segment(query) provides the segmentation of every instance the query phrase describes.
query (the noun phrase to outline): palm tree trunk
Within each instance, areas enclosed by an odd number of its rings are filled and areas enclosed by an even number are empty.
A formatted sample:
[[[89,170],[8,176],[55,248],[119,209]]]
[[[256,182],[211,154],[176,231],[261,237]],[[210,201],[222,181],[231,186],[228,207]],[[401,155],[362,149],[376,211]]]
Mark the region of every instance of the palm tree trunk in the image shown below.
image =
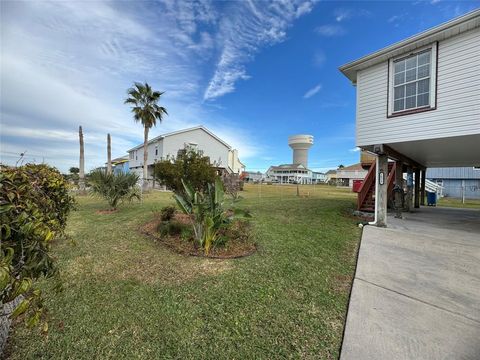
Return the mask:
[[[107,174],[111,174],[112,172],[111,154],[111,138],[110,134],[107,134]]]
[[[148,173],[148,167],[147,163],[148,157],[148,138],[149,128],[145,126],[144,129],[144,153],[143,172],[143,188],[146,189],[148,188],[148,179],[147,181]]]
[[[79,170],[79,183],[78,181],[79,189],[82,192],[86,191],[85,190],[85,186],[84,159],[84,148],[83,131],[81,126],[79,126],[79,137],[80,149]]]

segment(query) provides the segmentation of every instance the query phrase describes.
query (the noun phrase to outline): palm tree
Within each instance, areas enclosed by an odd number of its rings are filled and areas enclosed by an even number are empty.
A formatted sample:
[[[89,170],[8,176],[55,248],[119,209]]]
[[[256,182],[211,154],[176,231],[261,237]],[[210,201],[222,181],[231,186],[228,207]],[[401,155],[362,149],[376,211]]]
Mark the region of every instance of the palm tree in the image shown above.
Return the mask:
[[[157,119],[160,123],[163,119],[163,115],[168,115],[166,108],[158,105],[161,96],[165,92],[154,91],[148,83],[143,84],[136,82],[133,87],[129,88],[127,92],[129,96],[124,102],[126,104],[131,104],[135,122],[140,122],[144,127],[144,151],[143,174],[143,186],[145,189],[148,185],[146,181],[147,179],[148,139],[148,134],[151,127],[156,126]]]
[[[111,138],[110,134],[107,134],[107,174],[111,174],[112,172],[111,152]]]
[[[79,126],[79,139],[80,149],[79,170],[79,181],[78,183],[80,192],[84,192],[85,190],[85,183],[84,162],[84,143],[82,126]]]

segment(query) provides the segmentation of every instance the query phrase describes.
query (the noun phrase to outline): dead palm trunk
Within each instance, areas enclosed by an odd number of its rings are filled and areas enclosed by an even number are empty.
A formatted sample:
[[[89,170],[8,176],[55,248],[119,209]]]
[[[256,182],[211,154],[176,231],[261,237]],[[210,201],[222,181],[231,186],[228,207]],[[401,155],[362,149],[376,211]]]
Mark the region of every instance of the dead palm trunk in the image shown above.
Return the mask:
[[[148,137],[149,129],[146,125],[144,128],[144,152],[143,171],[143,188],[146,189],[148,188],[148,179],[147,181],[148,173],[148,167],[147,163],[148,157]]]
[[[107,174],[111,174],[112,172],[111,154],[111,138],[110,134],[107,134]]]
[[[78,181],[79,189],[82,192],[86,191],[85,190],[85,183],[84,162],[84,143],[82,127],[80,125],[79,128],[79,137],[80,149],[79,170],[79,183]]]

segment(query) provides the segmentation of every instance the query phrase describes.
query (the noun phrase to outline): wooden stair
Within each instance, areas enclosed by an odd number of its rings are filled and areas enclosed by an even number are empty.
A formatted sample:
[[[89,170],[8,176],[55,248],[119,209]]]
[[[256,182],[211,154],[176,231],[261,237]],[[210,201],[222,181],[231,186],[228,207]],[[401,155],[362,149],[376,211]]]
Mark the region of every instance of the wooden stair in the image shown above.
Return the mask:
[[[376,173],[376,165],[374,162],[370,167],[368,172],[360,188],[358,193],[357,206],[357,210],[367,212],[375,212],[375,195]],[[388,197],[391,197],[393,193],[393,189],[395,180],[396,164],[395,162],[390,162],[388,165],[388,175],[387,179],[388,189]]]

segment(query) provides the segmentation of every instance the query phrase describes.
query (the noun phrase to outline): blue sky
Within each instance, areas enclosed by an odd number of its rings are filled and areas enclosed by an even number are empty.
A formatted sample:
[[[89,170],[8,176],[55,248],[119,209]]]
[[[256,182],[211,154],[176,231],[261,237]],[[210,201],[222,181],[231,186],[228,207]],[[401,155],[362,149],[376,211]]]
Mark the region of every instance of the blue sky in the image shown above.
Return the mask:
[[[241,158],[249,170],[265,170],[269,165],[291,162],[291,152],[286,141],[289,135],[303,133],[315,135],[315,143],[310,152],[310,167],[321,171],[357,162],[354,134],[355,108],[355,89],[337,69],[340,65],[479,7],[480,1],[454,2],[440,0],[426,1],[317,2],[312,0],[219,2],[206,1],[184,2],[167,0],[155,2],[139,1],[97,2],[1,1],[1,162],[13,164],[26,149],[26,161],[47,162],[64,171],[78,163],[78,125],[83,125],[86,145],[86,168],[91,169],[104,163],[106,158],[105,141],[107,132],[112,134],[113,156],[123,156],[126,150],[142,141],[142,127],[134,122],[127,106],[123,105],[126,89],[135,81],[148,81],[154,88],[166,92],[162,100],[170,115],[151,132],[151,136],[202,123],[239,150]]]

